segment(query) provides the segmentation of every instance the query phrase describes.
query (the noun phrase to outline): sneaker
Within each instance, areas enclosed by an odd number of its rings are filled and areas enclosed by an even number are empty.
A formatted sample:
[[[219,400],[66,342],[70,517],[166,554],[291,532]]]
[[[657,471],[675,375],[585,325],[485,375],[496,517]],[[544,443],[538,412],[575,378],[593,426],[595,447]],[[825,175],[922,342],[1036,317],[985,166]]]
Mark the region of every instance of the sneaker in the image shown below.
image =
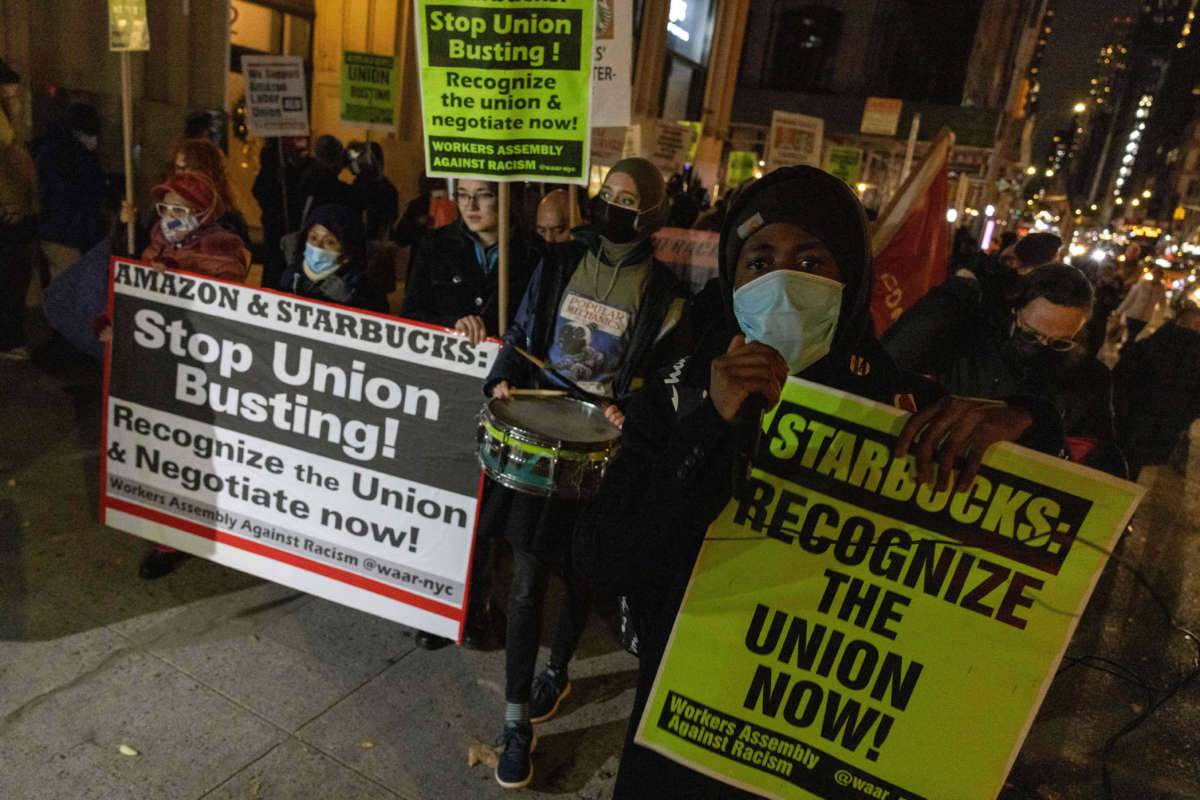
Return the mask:
[[[566,669],[556,670],[546,667],[532,681],[530,709],[531,722],[543,722],[553,717],[556,713],[562,700],[570,693],[571,686]]]
[[[527,722],[505,722],[502,743],[502,751],[499,756],[495,772],[496,781],[505,789],[524,788],[531,781],[533,774],[531,754],[537,742],[531,724]]]
[[[188,553],[176,550],[164,550],[154,547],[144,557],[139,567],[139,576],[145,580],[154,580],[171,573],[178,569],[189,557]]]
[[[445,637],[439,636],[422,630],[418,630],[414,637],[416,644],[423,649],[430,650],[439,650],[451,644],[451,640]]]
[[[0,351],[0,359],[15,361],[26,361],[30,360],[31,356],[29,349],[24,346],[19,346],[5,351]]]

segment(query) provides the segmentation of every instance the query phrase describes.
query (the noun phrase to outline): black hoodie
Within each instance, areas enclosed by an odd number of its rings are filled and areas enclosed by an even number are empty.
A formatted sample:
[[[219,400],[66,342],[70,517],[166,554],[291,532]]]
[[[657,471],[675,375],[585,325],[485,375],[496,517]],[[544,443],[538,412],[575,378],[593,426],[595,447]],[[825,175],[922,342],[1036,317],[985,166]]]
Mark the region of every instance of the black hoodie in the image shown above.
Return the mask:
[[[729,501],[735,430],[719,416],[707,393],[710,360],[726,350],[731,333],[719,341],[710,341],[706,351],[679,362],[633,397],[626,412],[620,453],[607,471],[601,491],[583,511],[575,532],[573,556],[576,570],[599,587],[628,597],[639,642],[639,678],[614,798],[648,797],[726,798],[750,796],[633,743],[633,735],[644,708],[707,527]],[[889,404],[899,404],[903,395],[920,405],[935,400],[940,391],[927,382],[906,380],[869,333],[871,270],[866,222],[856,197],[839,179],[809,167],[779,169],[745,192],[731,210],[722,235],[721,264],[727,313],[732,316],[732,273],[741,239],[738,227],[761,213],[757,225],[789,221],[820,237],[835,256],[844,278],[843,306],[831,353],[801,373],[802,378]]]

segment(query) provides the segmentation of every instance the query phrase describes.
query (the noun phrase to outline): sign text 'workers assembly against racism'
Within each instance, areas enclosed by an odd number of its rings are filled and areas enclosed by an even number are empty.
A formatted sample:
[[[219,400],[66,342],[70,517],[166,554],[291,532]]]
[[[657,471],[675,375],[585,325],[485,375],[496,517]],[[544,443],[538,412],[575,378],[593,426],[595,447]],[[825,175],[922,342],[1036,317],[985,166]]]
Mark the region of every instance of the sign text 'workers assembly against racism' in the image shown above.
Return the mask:
[[[103,517],[108,525],[319,596],[448,637],[459,637],[481,481],[472,439],[482,382],[497,352],[495,342],[474,346],[452,332],[184,273],[155,271],[135,263],[114,260],[112,295],[113,340],[107,366]]]
[[[589,109],[595,0],[531,0],[517,4],[503,0],[422,0],[417,3],[419,55],[427,173],[432,176],[479,178],[493,180],[551,180],[561,182],[586,182],[589,136]]]
[[[995,798],[1005,779],[1110,551],[1144,491],[1132,484],[1009,444],[992,447],[976,480],[964,493],[916,485],[911,461],[890,456],[905,417],[892,408],[792,378],[778,407],[768,416],[750,487],[740,500],[731,501],[706,536],[636,736],[637,742],[723,781],[771,797],[859,800],[864,797],[912,800]]]

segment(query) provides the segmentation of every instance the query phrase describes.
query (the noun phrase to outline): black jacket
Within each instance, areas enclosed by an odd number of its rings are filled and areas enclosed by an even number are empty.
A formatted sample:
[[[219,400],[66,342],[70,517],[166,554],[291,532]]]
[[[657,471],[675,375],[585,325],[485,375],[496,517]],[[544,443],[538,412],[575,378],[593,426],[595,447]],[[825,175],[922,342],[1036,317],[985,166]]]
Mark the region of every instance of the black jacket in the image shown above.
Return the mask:
[[[628,597],[639,642],[639,680],[613,798],[742,798],[751,796],[632,743],[707,527],[731,498],[730,481],[735,442],[734,428],[724,422],[707,396],[710,361],[725,348],[714,348],[713,353],[680,362],[633,397],[628,407],[620,453],[608,469],[599,495],[584,506],[577,523],[573,551],[575,569],[596,586]],[[805,379],[889,404],[899,404],[906,397],[919,406],[932,402],[941,392],[933,383],[902,374],[875,341],[867,340],[857,350],[857,364],[868,363],[870,368],[850,371],[851,356],[834,352],[801,374]],[[1054,450],[1059,442],[1053,426],[1036,425],[1022,441],[1031,446]]]
[[[559,308],[572,276],[582,262],[588,247],[600,248],[599,239],[577,231],[575,238],[568,242],[545,246],[543,259],[531,279],[515,318],[503,337],[504,345],[484,385],[484,395],[489,395],[492,386],[503,380],[519,387],[535,387],[543,384],[543,374],[513,349],[515,345],[540,358],[547,357],[553,340]],[[651,272],[629,334],[629,344],[623,363],[614,377],[612,391],[619,404],[649,376],[692,351],[694,342],[686,290],[670,271],[659,262],[653,260]]]
[[[477,258],[476,241],[461,218],[450,224],[426,233],[415,246],[409,268],[401,317],[452,328],[458,319],[472,314],[483,317],[488,335],[498,335],[498,267],[486,274]],[[512,320],[536,263],[536,255],[519,235],[510,238],[508,320]]]
[[[1126,345],[1113,372],[1114,394],[1119,438],[1131,462],[1134,478],[1141,465],[1166,463],[1179,437],[1200,414],[1200,333],[1169,322],[1147,338]]]

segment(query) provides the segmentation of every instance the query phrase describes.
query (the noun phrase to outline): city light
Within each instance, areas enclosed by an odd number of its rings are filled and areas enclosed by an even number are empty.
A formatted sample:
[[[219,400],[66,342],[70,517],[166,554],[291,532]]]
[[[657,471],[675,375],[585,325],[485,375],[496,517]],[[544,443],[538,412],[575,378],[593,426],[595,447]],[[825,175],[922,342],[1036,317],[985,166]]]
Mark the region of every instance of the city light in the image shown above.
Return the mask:
[[[1045,177],[1049,178],[1053,177],[1055,173],[1053,169],[1047,168],[1044,173]]]
[[[1142,193],[1142,197],[1145,198],[1150,198],[1151,196],[1151,191],[1149,190],[1144,190]]]
[[[1037,168],[1031,165],[1027,167],[1025,171],[1027,175],[1035,175],[1037,172]]]
[[[946,213],[946,219],[948,223],[953,223],[957,221],[959,214],[958,210],[954,208],[949,208]]]
[[[985,206],[984,213],[986,217],[992,217],[995,213],[995,208],[993,204],[989,204]]]
[[[1082,102],[1078,102],[1073,106],[1073,111],[1078,114],[1086,112],[1086,104]]]
[[[1107,255],[1102,249],[1097,249],[1091,254],[1091,259],[1096,262],[1100,262],[1104,261]]]

